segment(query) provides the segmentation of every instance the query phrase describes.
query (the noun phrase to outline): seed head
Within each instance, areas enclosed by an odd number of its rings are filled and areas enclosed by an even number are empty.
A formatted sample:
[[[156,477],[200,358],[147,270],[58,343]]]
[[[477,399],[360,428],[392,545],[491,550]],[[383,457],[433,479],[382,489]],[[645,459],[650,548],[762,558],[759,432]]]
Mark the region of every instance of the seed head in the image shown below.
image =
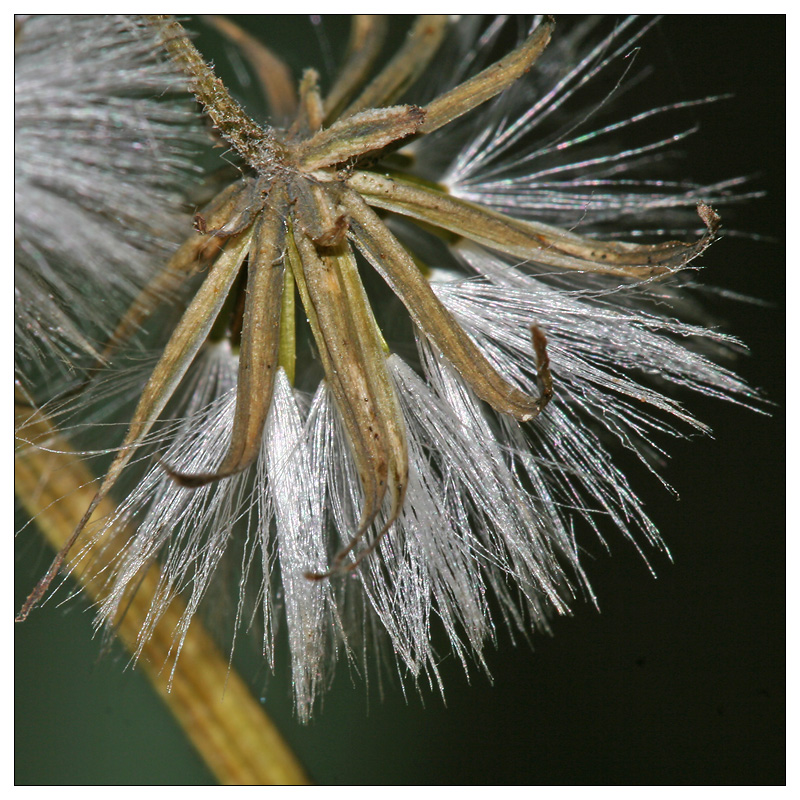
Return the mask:
[[[439,681],[430,627],[437,618],[461,662],[481,658],[499,615],[513,628],[546,627],[549,614],[567,612],[577,592],[592,593],[581,563],[576,528],[616,526],[628,539],[664,546],[605,444],[614,437],[650,467],[654,433],[676,432],[671,421],[704,429],[668,392],[651,388],[642,376],[726,398],[753,397],[746,384],[699,352],[696,341],[727,348],[733,340],[675,317],[687,308],[683,274],[715,239],[721,222],[713,208],[729,187],[656,184],[629,177],[668,141],[589,157],[571,156],[626,126],[583,127],[593,112],[552,126],[575,91],[631,49],[643,30],[628,20],[603,40],[585,47],[582,28],[557,44],[551,17],[536,18],[517,46],[492,62],[505,21],[494,22],[476,38],[476,20],[423,16],[382,70],[374,71],[386,22],[357,16],[343,66],[328,88],[312,69],[302,75],[297,92],[276,56],[226,21],[215,23],[248,54],[276,113],[274,126],[260,125],[234,100],[173,18],[149,20],[219,134],[239,160],[242,170],[197,216],[186,241],[141,295],[152,299],[161,282],[181,275],[189,300],[143,386],[126,435],[72,539],[24,606],[23,618],[40,598],[99,503],[147,450],[159,455],[110,519],[88,533],[79,555],[98,559],[106,588],[97,623],[113,625],[143,570],[157,562],[162,580],[141,635],[143,642],[176,593],[188,595],[174,654],[226,556],[238,551],[241,577],[237,624],[256,606],[263,617],[265,655],[271,662],[278,618],[286,622],[298,714],[306,720],[340,653],[355,658],[369,627],[388,639],[399,667],[415,680]],[[629,216],[663,211],[671,219],[688,206],[696,216],[687,235],[646,238]],[[138,297],[119,323],[105,352],[123,354],[145,301]],[[393,319],[401,308],[414,327],[416,358],[395,343]],[[376,303],[371,271],[391,290]],[[633,228],[632,236],[610,235],[609,225]]]

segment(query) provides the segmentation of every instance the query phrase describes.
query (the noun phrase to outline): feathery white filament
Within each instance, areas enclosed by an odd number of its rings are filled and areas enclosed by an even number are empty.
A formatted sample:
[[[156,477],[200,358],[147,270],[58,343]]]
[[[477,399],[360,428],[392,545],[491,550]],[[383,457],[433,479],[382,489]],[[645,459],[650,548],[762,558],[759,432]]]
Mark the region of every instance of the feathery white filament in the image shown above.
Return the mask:
[[[43,15],[17,18],[15,36],[15,311],[16,365],[20,374],[31,373],[34,365],[53,352],[66,368],[78,362],[82,354],[96,355],[97,344],[110,334],[124,309],[189,231],[187,219],[180,211],[181,195],[193,179],[190,157],[205,136],[189,103],[183,75],[159,54],[153,34],[134,19],[118,15],[74,16]]]

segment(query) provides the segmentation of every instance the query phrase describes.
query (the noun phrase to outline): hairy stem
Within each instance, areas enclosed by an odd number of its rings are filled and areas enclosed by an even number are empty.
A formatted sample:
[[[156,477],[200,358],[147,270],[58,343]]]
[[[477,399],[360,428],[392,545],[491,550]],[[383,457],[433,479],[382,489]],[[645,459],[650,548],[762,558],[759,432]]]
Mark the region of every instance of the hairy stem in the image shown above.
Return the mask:
[[[279,154],[280,146],[270,131],[264,129],[252,120],[237,102],[232,98],[227,89],[188,38],[184,29],[175,19],[168,15],[148,15],[147,19],[159,33],[165,48],[172,58],[189,77],[191,90],[202,104],[218,131],[237,151],[248,164],[262,171],[269,168]]]

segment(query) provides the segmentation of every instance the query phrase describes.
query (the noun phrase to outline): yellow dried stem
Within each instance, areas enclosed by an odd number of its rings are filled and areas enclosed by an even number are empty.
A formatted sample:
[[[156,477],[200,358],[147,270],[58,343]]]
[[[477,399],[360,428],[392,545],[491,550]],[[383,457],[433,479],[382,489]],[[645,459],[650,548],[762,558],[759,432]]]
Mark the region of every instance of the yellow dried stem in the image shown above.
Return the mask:
[[[163,667],[174,647],[174,634],[184,610],[183,602],[176,597],[142,646],[138,663],[221,785],[307,785],[309,781],[298,761],[263,710],[197,619],[192,622],[183,644],[182,654],[173,673]],[[64,546],[94,493],[93,476],[45,417],[26,423],[26,439],[47,438],[52,449],[60,452],[47,452],[27,447],[15,457],[15,490],[20,502],[56,551]],[[147,616],[158,584],[158,570],[150,569],[115,629],[122,643],[132,654],[139,647],[138,634]],[[90,582],[87,565],[92,562],[92,572],[102,567],[93,553],[76,564],[71,574],[94,600],[98,599],[100,582]],[[97,505],[94,519],[114,517],[114,504],[107,497]],[[30,408],[20,408],[22,418],[30,418]]]

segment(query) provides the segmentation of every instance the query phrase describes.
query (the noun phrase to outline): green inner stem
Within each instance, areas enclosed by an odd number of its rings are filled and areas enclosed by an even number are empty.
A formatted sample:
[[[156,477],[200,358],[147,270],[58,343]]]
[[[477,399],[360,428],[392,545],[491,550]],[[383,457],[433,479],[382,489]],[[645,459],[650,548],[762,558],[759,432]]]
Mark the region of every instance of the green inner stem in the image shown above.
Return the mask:
[[[296,293],[294,276],[291,269],[287,268],[284,272],[284,283],[281,312],[279,352],[278,363],[284,369],[290,384],[295,385],[297,331],[296,333]]]

